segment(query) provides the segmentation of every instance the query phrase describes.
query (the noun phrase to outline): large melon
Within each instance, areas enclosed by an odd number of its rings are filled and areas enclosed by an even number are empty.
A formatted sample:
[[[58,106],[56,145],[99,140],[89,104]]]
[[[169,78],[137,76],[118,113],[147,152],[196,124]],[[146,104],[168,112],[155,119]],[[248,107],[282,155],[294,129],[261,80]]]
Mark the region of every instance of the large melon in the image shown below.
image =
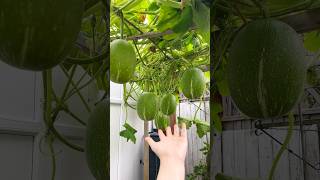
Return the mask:
[[[245,114],[250,117],[257,118],[265,118],[278,117],[286,114],[293,108],[302,93],[306,76],[306,57],[302,42],[298,34],[289,26],[282,22],[274,20],[258,20],[249,23],[238,32],[231,46],[229,55],[227,75],[230,92],[233,99],[238,108]]]
[[[135,71],[136,63],[136,56],[135,51],[133,47],[130,43],[126,41],[121,39],[117,39],[117,40],[112,41],[110,47],[110,78],[113,82],[122,84],[127,82],[132,79]]]
[[[83,0],[56,0],[52,1],[40,0],[0,0],[0,60],[15,67],[30,70],[42,70],[51,68],[64,60],[73,46],[80,30],[82,16],[84,9],[84,4]]]
[[[154,119],[158,111],[158,100],[157,96],[153,93],[149,92],[144,92],[139,98],[137,102],[137,112],[140,119],[147,121],[152,120]]]
[[[204,74],[203,73],[200,69],[196,68],[190,68],[183,73],[180,84],[181,89],[185,97],[190,98],[188,99],[200,98],[204,93],[205,87],[206,87]]]
[[[170,93],[166,94],[162,97],[160,105],[160,108],[163,114],[168,115],[169,115],[173,114],[176,110],[177,103],[176,101],[176,97],[172,94],[168,94]]]
[[[109,166],[110,166],[109,161],[109,151],[110,141],[109,137],[110,129],[110,108],[108,100],[107,102],[103,102],[99,103],[93,111],[90,116],[87,124],[86,139],[86,150],[85,148],[87,163],[89,168],[94,177],[98,180],[103,180],[108,179],[110,175]]]

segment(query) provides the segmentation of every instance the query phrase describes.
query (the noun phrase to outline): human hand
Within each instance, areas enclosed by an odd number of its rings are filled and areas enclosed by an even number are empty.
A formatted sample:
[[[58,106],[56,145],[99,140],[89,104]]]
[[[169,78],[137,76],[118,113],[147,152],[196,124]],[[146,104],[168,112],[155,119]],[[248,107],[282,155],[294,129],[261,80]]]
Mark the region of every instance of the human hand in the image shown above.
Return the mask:
[[[182,126],[181,131],[176,123],[174,126],[174,131],[173,135],[170,127],[166,127],[166,135],[164,135],[163,131],[159,128],[158,133],[160,138],[160,142],[156,142],[150,137],[146,137],[145,139],[146,141],[150,146],[153,151],[160,159],[161,163],[172,163],[177,164],[175,163],[184,164],[185,159],[187,151],[187,142],[188,144],[187,137],[186,126],[183,122]]]

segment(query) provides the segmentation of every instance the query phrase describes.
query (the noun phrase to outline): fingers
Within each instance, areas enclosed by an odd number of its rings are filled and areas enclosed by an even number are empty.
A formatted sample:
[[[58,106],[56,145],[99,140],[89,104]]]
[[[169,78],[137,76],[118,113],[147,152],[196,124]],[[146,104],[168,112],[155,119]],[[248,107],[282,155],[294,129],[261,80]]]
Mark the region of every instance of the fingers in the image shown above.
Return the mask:
[[[145,141],[148,143],[151,148],[153,148],[154,147],[156,142],[150,137],[148,136],[149,137],[145,137]]]
[[[178,136],[176,137],[180,136],[179,132],[179,128],[177,124],[175,124],[174,127],[174,136]]]
[[[166,137],[165,136],[162,130],[160,129],[159,128],[158,133],[160,140],[162,140]]]
[[[182,123],[181,132],[181,137],[187,137],[187,135],[186,124],[184,123]]]
[[[169,125],[166,129],[166,135],[167,137],[171,137],[172,135],[171,127]]]

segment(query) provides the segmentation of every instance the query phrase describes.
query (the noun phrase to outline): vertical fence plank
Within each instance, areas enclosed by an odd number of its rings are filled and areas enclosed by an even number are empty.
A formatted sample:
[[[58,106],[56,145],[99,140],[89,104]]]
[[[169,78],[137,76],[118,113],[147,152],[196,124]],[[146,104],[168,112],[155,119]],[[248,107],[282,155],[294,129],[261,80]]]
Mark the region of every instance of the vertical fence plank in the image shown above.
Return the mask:
[[[289,176],[289,166],[288,164],[289,160],[288,155],[288,151],[285,150],[282,154],[282,155],[278,163],[276,170],[275,169],[274,179],[280,180],[283,179],[290,179]],[[276,129],[272,130],[272,135],[276,138],[281,142],[283,143],[286,136],[287,132],[286,130],[281,130]],[[273,161],[275,157],[280,149],[281,145],[273,141]]]
[[[223,164],[223,172],[227,174],[233,175],[234,173],[235,166],[234,161],[235,161],[234,152],[234,135],[233,131],[229,130],[227,130],[222,133],[222,146],[223,154],[222,158]]]
[[[245,143],[246,142],[245,139],[244,132],[245,131],[241,130],[241,121],[238,121],[234,123],[237,130],[234,130],[234,144],[235,142],[234,151],[235,157],[234,162],[235,166],[234,175],[236,175],[240,177],[245,177],[246,172],[245,167],[246,167],[245,152],[246,151],[245,148],[246,148]]]
[[[313,164],[315,164],[319,163],[319,142],[318,135],[316,131],[318,130],[316,125],[313,125],[309,126],[304,126],[305,128],[305,130],[309,130],[309,131],[306,131],[305,132],[305,150],[306,160]],[[307,180],[320,179],[319,172],[320,171],[317,171],[308,166],[307,165],[306,172],[306,178]],[[310,130],[314,130],[312,131],[311,132]]]
[[[259,146],[258,144],[259,152],[259,158],[260,176],[262,179],[266,179],[268,177],[268,173],[271,167],[273,157],[272,156],[272,142],[270,139],[270,138],[263,134],[261,134],[258,139],[259,139]]]
[[[246,176],[250,178],[255,178],[259,177],[260,168],[259,161],[259,140],[257,136],[255,135],[254,130],[245,130],[247,152],[246,150],[246,163],[247,161],[246,168]]]
[[[292,180],[304,180],[303,174],[303,170],[302,161],[296,157],[292,154],[289,153],[289,168],[290,168],[289,172],[290,177],[288,177]],[[300,135],[299,131],[294,130],[293,133],[291,141],[289,145],[289,148],[299,155],[301,156],[301,146]],[[294,129],[298,129],[300,127],[294,127]]]
[[[213,147],[210,148],[212,148],[211,157],[211,172],[210,177],[214,177],[217,173],[222,171],[222,155],[221,151],[222,146],[221,142],[222,136],[220,135],[216,135],[218,136],[215,136]]]

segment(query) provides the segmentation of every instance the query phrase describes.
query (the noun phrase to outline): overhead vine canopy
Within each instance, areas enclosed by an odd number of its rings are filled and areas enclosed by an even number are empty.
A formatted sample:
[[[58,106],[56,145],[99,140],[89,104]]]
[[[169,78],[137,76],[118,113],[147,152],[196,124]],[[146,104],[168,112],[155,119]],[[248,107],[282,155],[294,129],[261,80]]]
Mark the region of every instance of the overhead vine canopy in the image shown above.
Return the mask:
[[[178,78],[180,72],[188,67],[201,67],[204,71],[208,71],[209,59],[209,9],[203,3],[196,1],[179,2],[167,0],[158,1],[152,0],[133,1],[121,0],[112,0],[111,21],[111,40],[122,38],[129,40],[134,44],[138,58],[138,62],[135,77],[132,81],[137,83],[143,91],[152,91],[160,94],[169,92],[178,94]],[[195,21],[202,15],[203,22]]]
[[[142,92],[153,92],[160,96],[166,93],[171,93],[178,97],[180,96],[181,92],[179,85],[182,73],[187,69],[194,67],[200,68],[204,72],[207,77],[207,88],[206,92],[208,92],[210,71],[209,70],[210,60],[209,56],[210,28],[210,13],[208,5],[205,1],[189,0],[176,1],[174,0],[112,0],[110,14],[110,40],[124,39],[130,42],[135,49],[137,57],[137,64],[134,76],[129,83],[131,88],[125,88],[124,99],[125,105],[135,109],[135,105],[128,103],[128,99],[137,100],[136,97]],[[119,134],[135,142],[135,138],[132,136],[136,131],[126,123],[124,126],[127,130]]]

